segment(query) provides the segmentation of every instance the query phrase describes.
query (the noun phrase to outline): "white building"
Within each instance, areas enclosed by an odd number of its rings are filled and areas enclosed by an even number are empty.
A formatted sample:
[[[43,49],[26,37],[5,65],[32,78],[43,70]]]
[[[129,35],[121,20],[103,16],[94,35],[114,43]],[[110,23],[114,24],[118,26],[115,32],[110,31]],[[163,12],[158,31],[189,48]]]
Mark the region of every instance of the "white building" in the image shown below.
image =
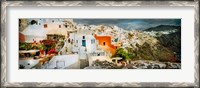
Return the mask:
[[[88,62],[89,60],[89,66],[91,66],[94,62],[95,61],[97,60],[102,61],[107,61],[109,57],[107,56],[106,52],[105,52],[102,50],[96,50],[95,52],[91,53],[88,54],[88,60],[89,58]]]
[[[47,63],[45,68],[48,69],[79,69],[80,68],[79,61],[79,56],[75,54],[71,55],[67,55],[55,56],[50,60],[48,64]]]
[[[19,69],[34,69],[35,68],[38,63],[39,65],[39,60],[35,60],[31,59],[29,60],[19,60]]]
[[[66,37],[67,33],[67,30],[74,30],[76,29],[76,25],[73,21],[73,19],[64,19],[54,18],[50,18],[48,19],[29,19],[29,23],[30,22],[33,20],[37,21],[37,25],[38,25],[42,26],[40,27],[46,30],[47,32],[47,34],[58,34],[65,35]]]
[[[40,22],[42,26],[43,24],[43,27],[47,30],[47,34],[56,34],[65,35],[66,37],[67,33],[67,30],[75,30],[76,28],[76,27],[72,19],[63,19],[65,20],[61,19],[43,19],[43,21],[38,20],[40,21],[38,21],[40,25]]]
[[[96,39],[95,39],[93,35],[89,34],[90,35],[80,32],[73,31],[75,32],[71,32],[69,35],[69,37],[66,42],[68,42],[69,45],[66,47],[71,50],[67,50],[70,51],[72,51],[74,53],[78,53],[80,55],[80,59],[84,59],[87,58],[86,55],[87,53],[91,53],[96,51],[97,47]],[[72,48],[69,47],[73,46],[72,47]]]
[[[35,24],[31,25],[30,25],[24,29],[21,33],[25,36],[25,42],[35,42],[33,41],[39,42],[41,40],[47,39],[46,38],[47,31],[43,28],[42,29],[41,25]]]

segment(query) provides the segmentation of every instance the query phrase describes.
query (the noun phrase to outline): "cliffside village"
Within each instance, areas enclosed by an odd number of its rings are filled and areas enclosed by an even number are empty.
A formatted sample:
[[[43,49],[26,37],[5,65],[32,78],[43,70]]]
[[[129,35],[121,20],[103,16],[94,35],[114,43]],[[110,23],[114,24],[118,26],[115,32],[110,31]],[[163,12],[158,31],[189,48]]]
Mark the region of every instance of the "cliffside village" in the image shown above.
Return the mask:
[[[131,30],[133,31],[124,30],[116,26],[94,25],[77,24],[71,19],[20,19],[19,32],[19,44],[22,44],[26,43],[31,44],[31,47],[37,46],[42,48],[28,49],[19,49],[19,68],[22,69],[84,69],[84,68],[92,65],[96,61],[105,61],[119,65],[125,64],[119,61],[123,58],[121,57],[113,57],[115,54],[117,49],[123,48],[131,46],[136,46],[136,44],[142,45],[145,41],[140,41],[140,30]],[[142,38],[155,44],[159,41],[148,36],[143,35]],[[55,48],[50,48],[45,50],[44,44],[48,44]],[[56,45],[50,45],[54,43]],[[131,33],[131,38],[129,37]],[[134,48],[137,49],[137,47]]]

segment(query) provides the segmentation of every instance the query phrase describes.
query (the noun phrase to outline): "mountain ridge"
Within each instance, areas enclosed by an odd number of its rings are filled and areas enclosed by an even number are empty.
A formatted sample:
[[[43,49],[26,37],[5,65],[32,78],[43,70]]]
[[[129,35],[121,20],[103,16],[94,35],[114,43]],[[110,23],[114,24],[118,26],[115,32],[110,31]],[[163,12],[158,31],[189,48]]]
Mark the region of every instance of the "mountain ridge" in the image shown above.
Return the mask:
[[[158,26],[145,29],[144,31],[162,31],[173,30],[178,29],[176,30],[181,30],[181,26],[171,25],[158,25]]]

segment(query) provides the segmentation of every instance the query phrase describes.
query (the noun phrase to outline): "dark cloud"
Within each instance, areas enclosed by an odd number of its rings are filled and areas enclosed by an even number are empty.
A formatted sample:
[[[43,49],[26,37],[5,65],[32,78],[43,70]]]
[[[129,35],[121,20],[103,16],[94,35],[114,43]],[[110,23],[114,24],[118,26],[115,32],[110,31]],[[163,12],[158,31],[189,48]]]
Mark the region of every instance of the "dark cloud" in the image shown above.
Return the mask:
[[[131,30],[134,29],[140,29],[142,30],[150,27],[154,27],[160,25],[181,25],[181,19],[74,19],[75,22],[79,24],[95,25],[115,25],[125,29]]]

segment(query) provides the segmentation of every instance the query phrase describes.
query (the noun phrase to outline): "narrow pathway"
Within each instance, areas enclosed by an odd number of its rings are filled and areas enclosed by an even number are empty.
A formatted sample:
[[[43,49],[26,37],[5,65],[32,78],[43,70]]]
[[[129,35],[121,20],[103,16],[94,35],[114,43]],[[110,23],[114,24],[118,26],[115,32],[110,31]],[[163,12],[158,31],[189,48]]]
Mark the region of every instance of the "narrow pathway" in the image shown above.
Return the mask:
[[[73,46],[70,42],[69,44],[65,39],[64,44],[64,46],[60,49],[60,53],[61,51],[62,55],[66,55],[73,52],[72,51]],[[67,53],[66,51],[67,48]]]

